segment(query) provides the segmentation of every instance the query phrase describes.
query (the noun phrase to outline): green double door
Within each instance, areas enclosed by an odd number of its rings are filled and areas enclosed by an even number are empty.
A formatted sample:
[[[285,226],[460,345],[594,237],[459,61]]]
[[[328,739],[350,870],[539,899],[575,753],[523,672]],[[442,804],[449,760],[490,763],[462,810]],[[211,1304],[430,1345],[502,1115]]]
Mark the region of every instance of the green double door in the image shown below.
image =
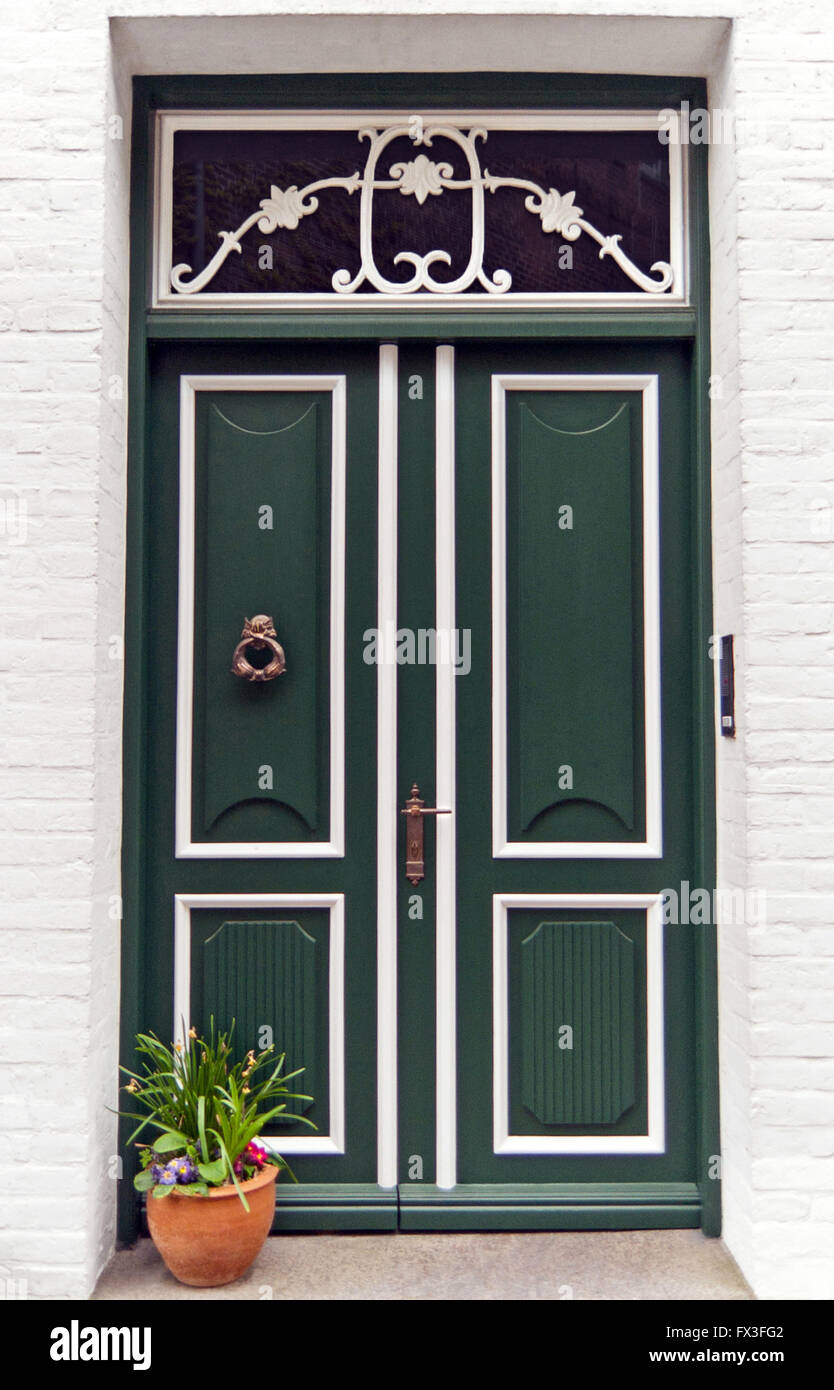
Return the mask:
[[[694,630],[690,368],[685,344],[481,343],[321,343],[158,345],[152,355],[145,587],[146,667],[144,930],[141,970],[143,1022],[162,1034],[234,1019],[240,1048],[273,1044],[304,1072],[304,1115],[273,1135],[300,1182],[280,1186],[278,1228],[539,1228],[715,1224],[709,1135],[714,1092],[702,1064],[706,929],[663,922],[698,877],[699,820],[694,775],[702,735],[693,723]],[[403,815],[415,783],[424,806],[439,814]],[[286,667],[268,680],[262,671],[279,644]]]

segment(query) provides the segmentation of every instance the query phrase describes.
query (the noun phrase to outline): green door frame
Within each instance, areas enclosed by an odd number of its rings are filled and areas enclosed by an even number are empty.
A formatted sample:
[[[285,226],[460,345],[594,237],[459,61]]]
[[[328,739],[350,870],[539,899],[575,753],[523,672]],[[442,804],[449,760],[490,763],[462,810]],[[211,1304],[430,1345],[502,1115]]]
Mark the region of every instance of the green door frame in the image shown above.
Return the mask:
[[[161,108],[400,108],[410,111],[454,101],[458,107],[648,109],[707,106],[704,79],[505,73],[438,75],[408,73],[397,75],[134,77],[130,229],[131,251],[125,642],[127,657],[124,704],[123,781],[121,1057],[127,1066],[135,1063],[134,1040],[145,1019],[143,962],[146,940],[144,893],[147,784],[145,749],[149,673],[145,635],[147,608],[147,404],[149,345],[156,340],[188,342],[358,339],[431,345],[463,339],[511,337],[530,341],[675,339],[692,343],[691,507],[694,561],[691,577],[693,681],[695,882],[712,892],[716,857],[713,670],[709,652],[712,623],[709,362],[709,252],[706,145],[689,146],[688,207],[691,307],[648,305],[644,308],[515,311],[510,322],[502,311],[424,311],[418,307],[357,313],[264,311],[196,312],[149,308],[154,113]],[[698,932],[696,997],[697,1167],[703,1231],[717,1237],[721,1224],[719,1145],[716,927],[713,923]],[[119,1188],[118,1233],[121,1241],[133,1241],[140,1227],[129,1154]]]

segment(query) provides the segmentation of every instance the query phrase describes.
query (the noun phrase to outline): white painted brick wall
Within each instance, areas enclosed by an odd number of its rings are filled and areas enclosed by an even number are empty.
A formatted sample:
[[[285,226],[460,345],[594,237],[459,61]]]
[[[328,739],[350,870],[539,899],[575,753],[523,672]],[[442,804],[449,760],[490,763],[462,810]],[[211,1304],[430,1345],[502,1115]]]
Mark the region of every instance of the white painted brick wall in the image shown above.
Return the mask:
[[[109,140],[105,116],[119,111],[129,132],[129,74],[141,71],[279,71],[287,53],[298,70],[374,67],[559,69],[572,35],[577,69],[688,72],[688,45],[659,27],[617,29],[616,60],[601,64],[605,40],[583,41],[581,18],[526,51],[521,16],[506,0],[329,1],[329,13],[389,14],[400,27],[360,36],[321,16],[317,1],[284,0],[282,14],[296,16],[293,43],[278,45],[264,26],[230,18],[196,28],[186,17],[275,14],[274,0],[29,0],[0,10],[0,495],[8,503],[0,543],[0,1078],[2,1085],[0,1268],[26,1278],[34,1295],[85,1295],[112,1247],[114,1186],[106,1175],[114,1144],[119,929],[107,907],[118,886],[120,663],[108,657],[110,636],[121,632],[123,593],[124,405],[106,386],[125,371],[127,141]],[[834,868],[830,853],[834,815],[834,464],[832,453],[834,322],[829,230],[834,206],[833,25],[829,0],[573,0],[564,5],[526,0],[523,11],[561,23],[558,11],[615,16],[733,18],[732,29],[703,62],[713,106],[743,112],[768,129],[711,150],[714,374],[721,380],[713,415],[715,631],[737,633],[739,736],[718,746],[721,884],[767,891],[767,923],[722,926],[720,934],[723,1159],[726,1239],[756,1291],[763,1297],[831,1297],[834,1292]],[[28,507],[26,544],[9,534],[9,498]],[[394,16],[423,15],[416,31]]]
[[[748,885],[767,890],[767,926],[752,930],[737,945],[746,987],[737,990],[740,1072],[731,1080],[727,1056],[722,1071],[725,1101],[723,1148],[740,1156],[740,1172],[728,1180],[726,1237],[759,1295],[767,1297],[831,1297],[834,1292],[834,1224],[823,1202],[832,1185],[832,1109],[834,1105],[832,923],[834,903],[831,839],[834,783],[831,624],[834,595],[834,527],[823,537],[812,532],[812,499],[834,496],[830,422],[834,405],[830,373],[833,282],[827,219],[834,194],[830,89],[834,44],[829,9],[802,4],[789,12],[783,6],[737,25],[733,70],[738,103],[753,113],[760,104],[773,136],[737,152],[740,493],[742,500],[742,600],[718,607],[721,628],[744,621],[743,748],[719,751],[722,760],[742,759],[746,862],[738,865]]]

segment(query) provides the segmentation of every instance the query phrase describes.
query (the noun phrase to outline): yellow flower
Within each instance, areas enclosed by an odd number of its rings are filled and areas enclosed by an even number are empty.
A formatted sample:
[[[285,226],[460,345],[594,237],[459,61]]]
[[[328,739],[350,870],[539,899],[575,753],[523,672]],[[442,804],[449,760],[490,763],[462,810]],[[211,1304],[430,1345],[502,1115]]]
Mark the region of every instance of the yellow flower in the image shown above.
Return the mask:
[[[242,1088],[242,1094],[246,1095],[250,1093],[250,1089],[247,1085]]]
[[[196,1039],[198,1035],[196,1028],[192,1025],[189,1030],[189,1038]]]
[[[129,1092],[134,1093],[138,1092],[140,1088],[139,1084],[134,1077],[129,1083],[126,1088]]]

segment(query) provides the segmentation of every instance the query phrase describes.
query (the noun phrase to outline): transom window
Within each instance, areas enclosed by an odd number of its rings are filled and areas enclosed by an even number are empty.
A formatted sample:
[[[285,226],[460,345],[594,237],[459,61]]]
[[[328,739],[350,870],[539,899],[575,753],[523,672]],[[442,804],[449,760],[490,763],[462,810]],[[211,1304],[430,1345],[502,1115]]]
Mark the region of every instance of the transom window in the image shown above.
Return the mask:
[[[684,237],[684,152],[652,112],[250,112],[163,112],[157,116],[157,220],[155,242],[155,307],[374,307],[389,304],[552,307],[556,304],[681,304],[687,301]]]

